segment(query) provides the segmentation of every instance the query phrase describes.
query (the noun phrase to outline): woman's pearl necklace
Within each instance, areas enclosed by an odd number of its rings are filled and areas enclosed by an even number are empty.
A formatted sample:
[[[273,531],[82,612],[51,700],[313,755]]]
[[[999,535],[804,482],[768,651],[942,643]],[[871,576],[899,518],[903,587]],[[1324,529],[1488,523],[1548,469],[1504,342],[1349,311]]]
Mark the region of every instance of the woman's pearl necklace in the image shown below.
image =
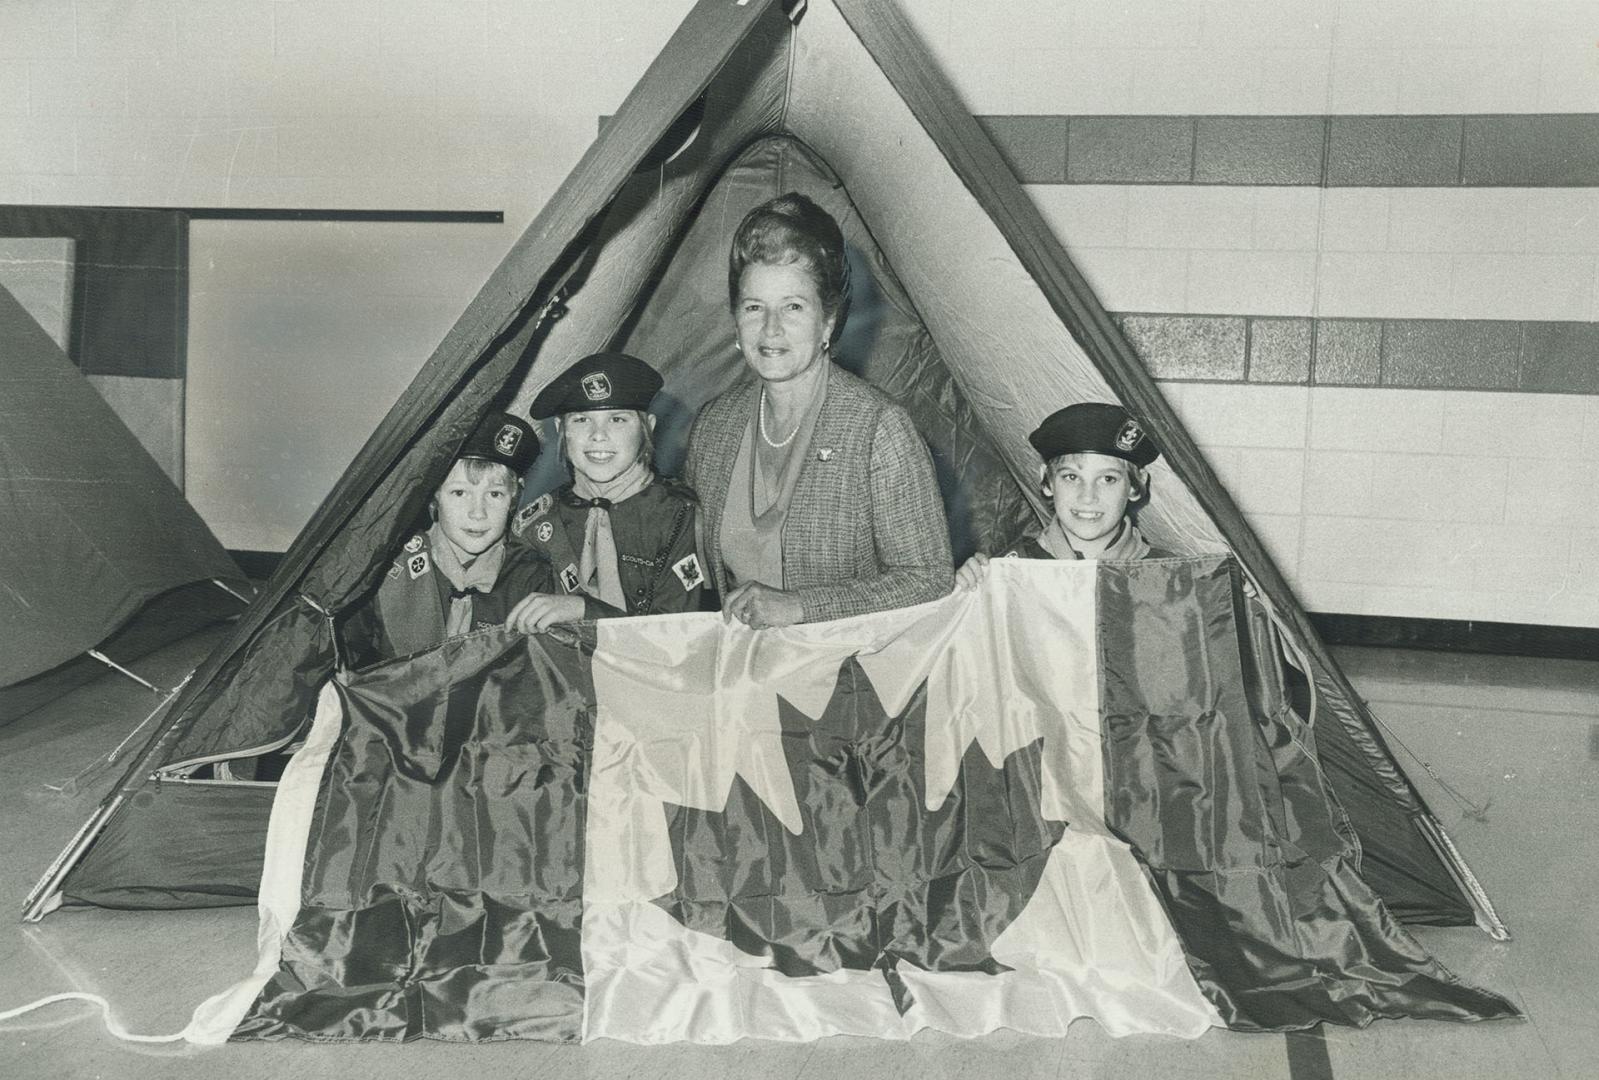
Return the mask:
[[[766,410],[765,404],[766,400],[763,386],[760,393],[758,424],[759,431],[764,442],[772,449],[781,449],[793,441],[803,424],[803,419],[787,437],[779,441],[775,441],[768,435],[765,418]]]

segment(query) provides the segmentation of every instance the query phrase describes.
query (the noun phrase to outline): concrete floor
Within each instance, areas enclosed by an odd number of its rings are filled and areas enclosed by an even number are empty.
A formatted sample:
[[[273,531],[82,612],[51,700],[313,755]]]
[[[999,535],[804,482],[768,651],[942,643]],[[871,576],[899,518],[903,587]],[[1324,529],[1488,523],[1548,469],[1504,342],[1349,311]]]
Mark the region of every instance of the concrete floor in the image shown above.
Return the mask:
[[[1290,1077],[1301,1080],[1337,1077],[1574,1078],[1594,1076],[1599,1053],[1593,997],[1599,990],[1599,733],[1599,662],[1547,661],[1353,649],[1339,652],[1353,680],[1399,739],[1469,799],[1488,806],[1486,823],[1464,817],[1459,806],[1416,767],[1412,771],[1517,938],[1499,945],[1473,929],[1419,930],[1419,936],[1462,978],[1509,994],[1525,1008],[1530,1022],[1471,1025],[1383,1021],[1364,1031],[1331,1028],[1321,1038],[1213,1032],[1195,1041],[1106,1037],[1093,1023],[1079,1023],[1065,1040],[1002,1033],[969,1042],[927,1034],[905,1043],[839,1038],[798,1045],[747,1042],[728,1047],[643,1048],[609,1042],[578,1046],[512,1043],[473,1047],[420,1043],[402,1046],[246,1044],[207,1049],[118,1043],[87,1004],[66,1004],[0,1024],[0,1078],[255,1077],[413,1078],[488,1073],[533,1077],[717,1078],[761,1075],[768,1080],[939,1078]],[[35,925],[0,921],[0,1011],[69,988],[102,994],[131,1032],[160,1033],[182,1029],[194,1005],[248,971],[254,960],[254,910],[239,908],[210,911],[58,913]],[[29,887],[90,812],[117,769],[88,779],[77,796],[48,790],[109,751],[155,703],[155,695],[119,677],[107,677],[0,731],[0,917],[13,920]],[[140,662],[139,673],[159,685],[173,686],[215,640],[213,630]]]

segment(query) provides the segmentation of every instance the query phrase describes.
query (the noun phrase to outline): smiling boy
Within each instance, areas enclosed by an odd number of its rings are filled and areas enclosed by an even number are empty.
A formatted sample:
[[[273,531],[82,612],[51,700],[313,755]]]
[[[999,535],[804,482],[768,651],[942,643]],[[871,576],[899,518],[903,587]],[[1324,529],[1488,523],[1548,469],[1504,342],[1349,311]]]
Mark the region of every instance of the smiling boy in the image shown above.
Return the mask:
[[[505,623],[512,606],[531,593],[548,593],[555,588],[550,563],[526,545],[508,536],[508,526],[522,488],[522,476],[538,454],[538,441],[530,425],[512,414],[495,412],[486,417],[464,442],[450,470],[429,501],[430,527],[408,538],[370,601],[357,609],[342,627],[341,638],[352,667],[425,650],[452,636]]]
[[[1012,544],[999,556],[1044,559],[1097,559],[1120,561],[1165,557],[1171,553],[1149,546],[1128,514],[1129,507],[1147,497],[1149,488],[1147,468],[1161,453],[1141,424],[1117,404],[1093,402],[1071,405],[1047,417],[1028,438],[1042,459],[1041,489],[1055,513],[1042,531]],[[990,556],[977,552],[957,573],[957,587],[970,588],[979,581]]]
[[[551,560],[560,596],[531,596],[510,613],[509,625],[527,630],[575,617],[581,601],[606,605],[608,614],[647,614],[698,610],[704,585],[695,532],[697,500],[686,484],[655,474],[653,456],[654,416],[646,410],[664,381],[647,363],[623,353],[598,353],[578,361],[537,394],[530,411],[535,419],[555,418],[559,448],[573,480],[520,510],[512,530]]]

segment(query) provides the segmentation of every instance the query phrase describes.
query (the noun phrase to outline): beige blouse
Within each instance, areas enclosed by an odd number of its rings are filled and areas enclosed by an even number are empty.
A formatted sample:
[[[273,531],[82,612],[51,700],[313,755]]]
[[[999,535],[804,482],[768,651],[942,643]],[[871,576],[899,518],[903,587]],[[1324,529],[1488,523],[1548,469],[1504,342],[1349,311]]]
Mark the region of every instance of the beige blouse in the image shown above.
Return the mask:
[[[723,561],[731,576],[731,585],[754,580],[774,588],[783,588],[782,534],[802,466],[808,456],[816,424],[826,397],[826,379],[817,379],[815,393],[806,407],[800,426],[788,443],[776,449],[760,437],[761,409],[765,407],[764,394],[757,392],[734,465],[719,536]]]

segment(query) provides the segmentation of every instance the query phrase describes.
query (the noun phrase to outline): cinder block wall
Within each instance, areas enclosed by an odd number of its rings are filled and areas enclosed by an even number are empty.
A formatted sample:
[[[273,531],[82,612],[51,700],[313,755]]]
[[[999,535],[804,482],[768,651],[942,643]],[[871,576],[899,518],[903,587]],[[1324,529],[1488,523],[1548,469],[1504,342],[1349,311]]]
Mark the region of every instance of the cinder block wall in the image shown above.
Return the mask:
[[[900,0],[975,113],[982,114],[1033,196],[1146,359],[1313,611],[1595,626],[1599,614],[1599,398],[1599,62],[1591,3],[1560,0]],[[0,4],[0,201],[96,204],[505,210],[504,226],[197,222],[193,228],[187,479],[188,495],[227,545],[282,550],[505,250],[574,163],[689,7],[692,0],[445,2],[430,0],[14,0]]]
[[[915,5],[916,17],[974,111],[985,116],[1031,194],[1130,337],[1311,609],[1328,612],[1595,626],[1599,614],[1599,418],[1599,53],[1593,4],[1494,0],[1169,0],[993,3],[953,0]]]

